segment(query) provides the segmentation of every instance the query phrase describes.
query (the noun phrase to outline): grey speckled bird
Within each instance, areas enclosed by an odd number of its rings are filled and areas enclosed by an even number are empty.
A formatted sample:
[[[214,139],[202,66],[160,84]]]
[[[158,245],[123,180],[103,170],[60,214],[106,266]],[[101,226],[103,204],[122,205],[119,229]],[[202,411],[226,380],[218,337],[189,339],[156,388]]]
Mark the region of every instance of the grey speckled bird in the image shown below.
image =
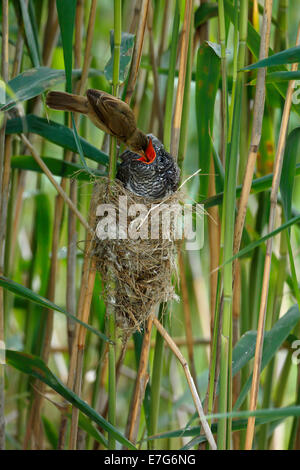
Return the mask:
[[[158,200],[163,198],[176,191],[178,187],[180,176],[180,171],[174,159],[164,148],[161,142],[154,135],[150,134],[148,136],[149,141],[147,157],[136,154],[130,151],[125,151],[120,157],[122,162],[119,166],[116,177],[121,181],[128,190],[139,196],[153,200]]]

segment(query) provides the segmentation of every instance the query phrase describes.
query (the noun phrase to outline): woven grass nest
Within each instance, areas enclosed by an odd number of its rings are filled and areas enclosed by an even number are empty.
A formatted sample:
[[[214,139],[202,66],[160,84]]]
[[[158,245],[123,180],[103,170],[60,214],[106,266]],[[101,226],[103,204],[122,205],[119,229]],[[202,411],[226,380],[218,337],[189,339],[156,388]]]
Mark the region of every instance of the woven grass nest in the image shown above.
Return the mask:
[[[177,271],[176,256],[178,245],[182,240],[176,240],[174,235],[176,228],[172,214],[170,214],[170,230],[168,239],[162,231],[162,221],[166,214],[155,219],[155,211],[161,210],[161,207],[171,207],[175,204],[182,204],[183,194],[179,191],[159,201],[149,201],[130,192],[117,180],[109,184],[107,178],[97,182],[95,199],[99,205],[108,204],[110,209],[115,210],[117,231],[125,236],[124,223],[131,229],[138,228],[144,230],[143,237],[154,229],[156,234],[159,226],[158,239],[147,238],[132,239],[132,235],[124,239],[110,237],[114,234],[115,224],[108,223],[110,235],[106,240],[101,231],[99,239],[99,222],[104,223],[104,217],[108,217],[108,212],[99,216],[99,211],[96,220],[94,244],[92,253],[96,260],[96,268],[99,272],[103,281],[103,295],[106,302],[114,305],[117,326],[123,331],[123,337],[127,337],[144,326],[146,320],[159,303],[171,300],[178,300],[175,290],[173,280],[177,281]],[[143,204],[144,208],[142,213],[132,216],[129,211],[120,210],[120,197],[127,197],[127,205],[128,209],[132,204]],[[115,289],[112,290],[111,283],[112,278]]]

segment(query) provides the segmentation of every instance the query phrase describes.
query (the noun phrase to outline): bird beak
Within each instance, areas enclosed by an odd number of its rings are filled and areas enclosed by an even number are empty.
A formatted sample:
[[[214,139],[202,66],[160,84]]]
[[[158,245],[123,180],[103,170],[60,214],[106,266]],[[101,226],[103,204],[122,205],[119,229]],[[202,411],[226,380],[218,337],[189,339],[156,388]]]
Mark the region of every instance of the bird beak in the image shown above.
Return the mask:
[[[152,141],[153,140],[149,139],[149,142],[144,154],[141,158],[138,159],[138,160],[148,164],[152,163],[155,159],[156,157],[156,153],[153,146]]]

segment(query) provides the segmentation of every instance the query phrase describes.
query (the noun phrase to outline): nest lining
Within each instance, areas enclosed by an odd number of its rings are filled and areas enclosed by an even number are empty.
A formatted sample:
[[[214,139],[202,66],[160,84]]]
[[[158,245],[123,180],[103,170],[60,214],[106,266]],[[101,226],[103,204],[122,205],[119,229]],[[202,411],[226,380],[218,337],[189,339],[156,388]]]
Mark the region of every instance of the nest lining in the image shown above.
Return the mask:
[[[142,327],[149,316],[159,303],[171,300],[178,300],[172,280],[177,277],[176,253],[180,240],[176,240],[176,224],[170,213],[170,237],[166,239],[161,228],[163,218],[155,219],[159,226],[158,239],[145,238],[133,239],[129,237],[125,239],[113,238],[107,238],[95,236],[92,255],[96,258],[96,268],[100,273],[104,286],[102,294],[106,302],[114,305],[117,326],[121,329],[126,337]],[[153,211],[157,211],[162,204],[170,206],[182,203],[183,197],[182,193],[178,191],[160,201],[149,201],[130,192],[117,180],[110,184],[105,178],[97,183],[96,198],[98,204],[107,204],[116,211],[117,233],[124,233],[122,222],[120,218],[120,196],[127,196],[127,208],[133,204],[143,204],[147,210],[136,223],[136,216],[126,215],[126,222],[127,228],[133,227],[144,230],[144,236],[146,233],[145,226],[147,226],[149,235],[154,223],[152,217]],[[95,230],[97,234],[98,223],[104,218],[97,216]],[[110,289],[112,278],[115,290]],[[168,210],[164,205],[164,211]]]

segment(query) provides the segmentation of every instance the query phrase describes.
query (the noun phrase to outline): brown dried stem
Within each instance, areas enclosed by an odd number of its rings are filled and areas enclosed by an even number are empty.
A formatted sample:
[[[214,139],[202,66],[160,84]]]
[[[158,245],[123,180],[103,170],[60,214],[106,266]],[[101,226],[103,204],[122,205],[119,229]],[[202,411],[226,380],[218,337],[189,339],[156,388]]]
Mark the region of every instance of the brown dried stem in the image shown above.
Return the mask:
[[[150,0],[142,0],[142,4],[141,6],[138,27],[132,59],[127,88],[126,93],[125,102],[129,104],[134,91],[135,85],[137,78],[141,58],[147,19],[148,11]]]
[[[182,33],[182,38],[180,54],[180,59],[178,80],[177,93],[174,114],[173,126],[173,130],[171,144],[171,154],[177,159],[179,145],[180,133],[181,120],[182,116],[182,111],[184,94],[186,71],[189,43],[190,31],[192,14],[192,10],[193,0],[186,0],[185,7],[184,21]]]
[[[191,318],[191,311],[190,307],[188,289],[185,270],[183,255],[181,250],[179,247],[178,252],[178,262],[179,266],[180,280],[182,296],[182,302],[185,322],[184,320],[187,342],[187,347],[189,360],[192,376],[196,386],[197,390],[198,390],[196,370],[195,366],[193,345],[194,343],[192,331]]]
[[[83,263],[79,298],[77,308],[77,316],[81,319],[84,315],[86,316],[87,308],[89,312],[89,294],[87,295],[90,291],[92,282],[94,278],[90,277],[91,263],[91,252],[93,240],[93,236],[91,232],[87,230],[84,254],[84,259]],[[78,386],[81,375],[80,366],[77,373],[77,365],[79,338],[80,329],[78,324],[76,324],[70,360],[69,371],[67,383],[68,388],[73,389],[76,380]],[[58,448],[63,450],[65,445],[67,418],[63,412],[61,419]],[[77,415],[74,411],[74,416],[70,438],[70,447],[75,449],[76,445],[77,432],[78,426]],[[89,226],[93,226],[95,213],[95,188],[94,188],[90,205],[89,216]]]
[[[78,312],[81,320],[87,323],[89,318],[90,309],[94,286],[96,272],[94,259],[92,259],[88,274],[87,284],[83,286],[84,295],[83,296],[83,301],[82,312]],[[84,352],[84,348],[86,335],[86,329],[80,325],[78,332],[77,353],[77,357],[76,374],[74,386],[74,391],[79,397],[81,394],[81,389],[83,365]],[[78,431],[78,427],[79,409],[73,406],[72,412],[72,416],[69,449],[76,449],[77,437]],[[75,350],[75,344],[74,347]]]
[[[76,277],[77,241],[76,218],[71,210],[68,211],[68,235],[67,258],[67,274],[66,297],[66,305],[67,311],[74,315],[76,314]],[[81,57],[84,17],[83,0],[79,0],[76,5],[75,28],[74,59],[75,68],[81,68]],[[75,330],[75,322],[68,318],[67,323],[69,355],[71,352]],[[70,181],[69,196],[76,207],[77,205],[77,196],[78,184],[76,179]],[[63,158],[66,160],[72,159],[72,162],[76,162],[77,158],[76,154],[67,150]],[[76,127],[79,121],[79,115],[75,113],[74,119]],[[76,93],[80,93],[80,84],[78,81]]]
[[[273,242],[272,237],[267,240],[262,290],[258,325],[254,363],[250,399],[250,411],[255,411],[257,406],[257,402],[259,383],[261,365],[266,311],[270,276]],[[288,86],[284,108],[282,117],[278,144],[275,158],[272,185],[270,199],[270,212],[268,230],[268,234],[274,230],[276,209],[284,152],[290,112],[295,81],[291,79]],[[251,450],[253,441],[255,424],[255,417],[250,417],[248,421],[245,448],[247,450]],[[300,22],[299,24],[296,45],[299,45],[300,35]],[[291,71],[296,71],[298,68],[298,63],[292,65]]]
[[[75,331],[70,332],[70,339],[69,346],[72,344],[70,366],[68,381],[70,389],[74,386],[74,390],[80,397],[81,391],[82,374],[84,350],[85,334],[82,330],[75,326]],[[82,274],[81,287],[77,310],[80,318],[84,317],[88,319],[95,278],[94,261],[90,261],[91,239],[86,243],[84,263]],[[81,78],[76,90],[78,94],[82,94],[84,90],[88,74],[91,58],[91,51],[94,33],[97,3],[96,0],[92,0],[89,17],[85,52]],[[71,428],[69,446],[70,449],[76,449],[78,430],[78,409],[73,407],[72,414]],[[81,28],[82,20],[79,9],[77,23],[77,50],[76,59],[78,63],[80,59],[80,49],[78,44],[81,33]],[[64,448],[66,425],[66,417],[62,416],[59,448]],[[93,202],[94,194],[93,194],[90,208],[89,219],[93,224],[94,210]],[[73,230],[70,224],[70,236],[73,231],[73,236],[68,241],[74,245],[73,239],[75,235],[74,230],[74,221],[73,224]],[[73,193],[75,198],[75,188],[73,188]],[[70,223],[72,221],[70,213]],[[71,268],[71,259],[70,261],[70,270]]]
[[[91,51],[94,34],[95,21],[96,17],[96,12],[97,0],[92,0],[90,12],[87,32],[86,47],[85,46],[84,60],[82,70],[81,78],[78,84],[77,89],[77,93],[82,94],[84,90],[88,76],[89,68],[91,60]]]
[[[171,4],[170,0],[166,0],[165,3],[164,13],[163,17],[160,41],[157,58],[157,64],[160,65],[161,59],[162,56],[166,46],[166,43],[168,35],[168,23],[170,16],[170,8]]]
[[[128,16],[132,18],[131,21],[129,31],[132,35],[133,34],[135,33],[139,17],[140,17],[140,13],[142,0],[135,0],[135,2],[130,2],[131,8],[131,9]]]
[[[80,68],[81,66],[81,62],[82,42],[83,38],[84,18],[84,7],[83,0],[77,0],[76,6],[75,23],[75,31],[74,54],[74,64],[75,68]],[[78,86],[79,82],[78,84],[77,82],[77,88]],[[78,92],[78,89],[75,91]]]
[[[205,417],[200,399],[196,389],[195,384],[192,377],[187,363],[184,357],[179,349],[176,345],[173,340],[164,328],[156,317],[153,314],[152,317],[153,323],[159,332],[165,340],[168,346],[178,359],[182,366],[188,383],[199,418],[208,442],[212,450],[216,450],[217,448],[215,441],[210,428]]]
[[[253,126],[252,130],[250,148],[248,156],[247,165],[244,178],[238,212],[235,225],[234,246],[234,254],[238,252],[240,246],[244,224],[249,196],[251,188],[256,162],[258,149],[261,137],[265,98],[265,82],[266,68],[259,68],[257,74],[257,81],[254,104],[253,117]],[[265,0],[264,11],[261,35],[261,39],[259,59],[267,57],[269,48],[270,36],[270,30],[272,11],[272,0]],[[233,268],[233,272],[235,273],[237,261],[234,261]]]
[[[158,118],[159,124],[159,133],[158,137],[162,140],[163,130],[163,116],[159,93],[159,78],[157,66],[157,61],[155,51],[153,33],[153,9],[150,3],[149,9],[148,20],[147,22],[149,34],[150,52],[150,59],[152,66],[153,75],[154,81],[154,98],[152,106],[151,118],[150,123],[150,130],[152,131],[153,122],[155,117],[156,112]]]
[[[48,67],[51,65],[54,48],[57,42],[59,34],[58,20],[56,6],[56,0],[50,0],[49,3],[47,13],[48,13],[47,20],[44,32],[43,49],[42,55],[43,61],[43,65]]]
[[[136,378],[134,391],[131,404],[126,433],[127,438],[132,442],[136,442],[138,430],[141,409],[142,403],[144,396],[147,383],[149,379],[149,376],[147,372],[147,368],[149,355],[152,326],[154,316],[150,314],[147,323],[145,330],[141,352],[138,373]]]

